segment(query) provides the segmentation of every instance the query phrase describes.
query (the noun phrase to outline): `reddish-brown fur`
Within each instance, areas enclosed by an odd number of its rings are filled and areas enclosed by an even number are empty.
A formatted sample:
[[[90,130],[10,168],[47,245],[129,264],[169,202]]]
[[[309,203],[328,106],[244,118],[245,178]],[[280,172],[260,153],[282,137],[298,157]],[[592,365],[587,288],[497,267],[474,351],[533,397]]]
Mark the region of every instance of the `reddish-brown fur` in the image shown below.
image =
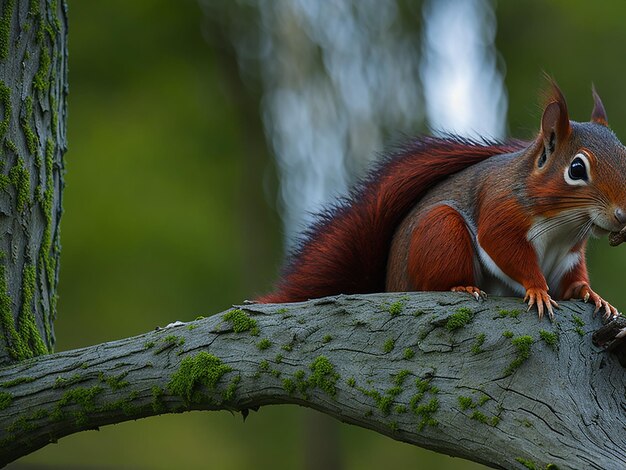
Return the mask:
[[[463,285],[474,285],[473,263],[474,251],[471,238],[464,221],[457,211],[448,206],[443,205],[435,208],[422,218],[413,231],[409,248],[408,273],[411,285],[411,290],[422,291],[435,291],[448,290],[452,287]],[[449,242],[454,239],[454,243]]]
[[[415,141],[391,157],[372,173],[345,203],[320,215],[320,219],[309,231],[299,250],[294,254],[274,292],[258,298],[258,302],[293,302],[337,294],[367,293],[384,291],[388,252],[394,232],[401,221],[426,192],[439,182],[453,174],[495,155],[513,152],[524,148],[526,144],[518,141],[488,144],[454,138],[424,137]]]
[[[499,201],[494,206],[498,210],[493,212],[481,211],[478,223],[478,240],[480,244],[500,268],[504,272],[514,280],[523,285],[525,289],[536,288],[547,290],[546,281],[540,269],[535,251],[527,239],[527,233],[531,223],[529,215],[514,198],[510,197]]]

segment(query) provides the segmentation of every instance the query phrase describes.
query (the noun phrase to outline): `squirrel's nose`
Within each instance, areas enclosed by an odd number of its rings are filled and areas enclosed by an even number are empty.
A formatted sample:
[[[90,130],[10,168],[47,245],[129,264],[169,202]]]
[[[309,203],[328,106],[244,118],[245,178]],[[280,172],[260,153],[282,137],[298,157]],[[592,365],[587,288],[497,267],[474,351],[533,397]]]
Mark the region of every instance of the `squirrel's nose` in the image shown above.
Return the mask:
[[[616,208],[614,213],[615,215],[616,220],[621,224],[626,224],[626,211],[620,208]]]

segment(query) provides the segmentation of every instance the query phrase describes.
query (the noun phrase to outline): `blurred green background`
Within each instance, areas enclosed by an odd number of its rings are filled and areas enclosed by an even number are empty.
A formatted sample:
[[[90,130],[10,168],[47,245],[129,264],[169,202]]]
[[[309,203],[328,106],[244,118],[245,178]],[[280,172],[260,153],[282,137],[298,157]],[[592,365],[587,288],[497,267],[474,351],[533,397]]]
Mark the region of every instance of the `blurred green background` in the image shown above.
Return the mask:
[[[139,334],[160,325],[214,313],[269,289],[282,260],[282,231],[276,207],[277,179],[274,163],[264,140],[257,92],[238,81],[234,56],[203,36],[203,14],[195,0],[88,1],[70,0],[70,75],[67,169],[62,226],[62,254],[56,334],[58,351]],[[530,137],[538,126],[541,111],[537,94],[544,85],[542,70],[554,75],[566,95],[573,120],[587,120],[592,108],[590,85],[594,81],[605,103],[613,130],[626,139],[626,93],[623,86],[626,3],[616,1],[500,2],[497,6],[498,30],[496,44],[501,56],[509,99],[509,132],[516,137]],[[299,468],[305,459],[305,415],[312,412],[293,406],[265,407],[245,421],[226,412],[171,415],[125,423],[67,437],[21,460],[22,464],[64,468]],[[418,449],[365,430],[342,424],[338,428],[345,469],[418,467],[448,469],[482,467]],[[626,260],[626,249],[609,249],[605,239],[591,244],[589,269],[597,291],[623,309],[626,305],[620,270]]]

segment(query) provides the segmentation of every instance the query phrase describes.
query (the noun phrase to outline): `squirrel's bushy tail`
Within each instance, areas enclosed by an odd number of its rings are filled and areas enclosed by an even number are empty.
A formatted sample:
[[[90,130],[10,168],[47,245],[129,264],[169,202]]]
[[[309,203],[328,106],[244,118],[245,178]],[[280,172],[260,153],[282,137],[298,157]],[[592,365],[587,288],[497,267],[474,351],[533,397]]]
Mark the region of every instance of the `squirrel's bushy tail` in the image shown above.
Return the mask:
[[[394,232],[403,219],[425,193],[437,183],[449,176],[494,155],[514,152],[524,148],[529,144],[519,141],[510,141],[505,143],[481,142],[454,137],[439,138],[433,137],[424,137],[411,141],[388,157],[360,184],[355,188],[347,199],[321,213],[318,219],[305,233],[302,241],[291,257],[274,291],[256,300],[265,303],[280,303],[301,301],[330,295],[381,292],[385,290],[385,280],[388,254]]]

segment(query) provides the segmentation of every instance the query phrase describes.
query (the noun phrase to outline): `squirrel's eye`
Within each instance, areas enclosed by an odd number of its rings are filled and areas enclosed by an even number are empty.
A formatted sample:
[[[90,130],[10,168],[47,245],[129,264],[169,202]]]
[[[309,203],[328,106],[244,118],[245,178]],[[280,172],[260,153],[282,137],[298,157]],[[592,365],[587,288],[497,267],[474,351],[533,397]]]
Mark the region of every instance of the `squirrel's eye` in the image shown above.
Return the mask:
[[[568,173],[569,177],[573,180],[580,180],[587,181],[588,179],[587,170],[584,162],[580,157],[576,157],[571,163],[569,167]]]

